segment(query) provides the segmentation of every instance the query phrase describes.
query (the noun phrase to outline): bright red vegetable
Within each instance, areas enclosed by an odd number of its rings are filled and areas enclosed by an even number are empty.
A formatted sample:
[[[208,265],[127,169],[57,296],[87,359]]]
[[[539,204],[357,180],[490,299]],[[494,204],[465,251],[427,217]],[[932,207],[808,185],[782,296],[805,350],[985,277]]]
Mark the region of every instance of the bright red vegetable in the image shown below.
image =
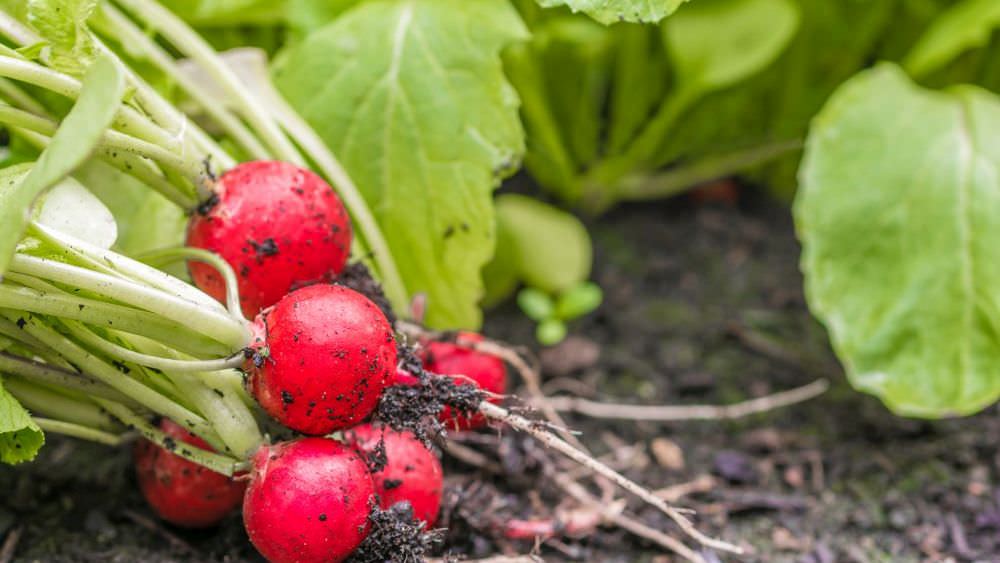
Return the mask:
[[[430,527],[436,521],[440,506],[443,488],[443,472],[441,463],[437,456],[425,447],[423,443],[410,433],[397,432],[389,428],[376,428],[369,424],[363,424],[344,432],[346,441],[368,455],[373,455],[381,439],[385,449],[385,468],[372,474],[382,508],[387,508],[401,501],[409,501],[415,517],[423,521]]]
[[[261,448],[252,458],[253,468],[243,507],[244,523],[250,539],[259,552],[272,563],[323,563],[344,561],[367,536],[369,527],[370,501],[376,492],[366,464],[354,449],[334,440],[325,438],[304,438]]]
[[[367,417],[374,409],[385,386],[395,371],[397,355],[393,330],[381,310],[363,295],[343,286],[317,284],[294,291],[258,316],[254,324],[255,336],[252,346],[257,354],[247,362],[249,390],[269,414],[289,428],[308,435],[322,435],[353,426]]]
[[[427,344],[421,358],[425,369],[436,374],[451,376],[456,383],[471,383],[488,392],[500,395],[506,394],[506,370],[503,362],[497,358],[453,343],[432,341]],[[479,414],[468,417],[452,412],[451,407],[445,407],[440,414],[440,420],[458,430],[468,430],[486,426],[486,418]],[[397,372],[394,382],[398,384],[414,384],[417,380],[405,372]],[[475,333],[460,333],[461,340],[476,342],[482,341],[482,336]],[[489,399],[490,402],[499,403],[500,399]]]
[[[242,310],[251,318],[264,308],[274,304],[291,290],[312,283],[331,280],[344,269],[350,250],[352,234],[349,217],[338,196],[324,180],[312,172],[287,163],[274,161],[255,161],[238,165],[221,176],[215,188],[217,199],[191,218],[188,229],[187,245],[216,252],[232,266],[237,275]],[[224,280],[215,269],[203,263],[190,263],[190,271],[194,282],[201,289],[221,301],[226,297]]]
[[[139,440],[133,450],[137,477],[140,488],[147,501],[160,518],[178,526],[192,528],[210,527],[217,524],[241,504],[246,486],[244,482],[237,481],[187,460],[148,440]],[[158,427],[171,438],[175,448],[188,444],[211,451],[209,444],[168,419],[163,419]]]

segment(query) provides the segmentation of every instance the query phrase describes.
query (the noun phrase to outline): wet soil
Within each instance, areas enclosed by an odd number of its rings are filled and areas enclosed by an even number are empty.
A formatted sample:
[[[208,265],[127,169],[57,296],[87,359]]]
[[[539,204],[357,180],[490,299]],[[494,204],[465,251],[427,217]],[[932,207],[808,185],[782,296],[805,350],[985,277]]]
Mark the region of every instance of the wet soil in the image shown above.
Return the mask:
[[[569,392],[604,401],[653,404],[730,403],[802,385],[822,376],[831,379],[833,389],[814,401],[741,420],[670,423],[599,421],[567,415],[570,424],[594,452],[654,489],[687,483],[708,475],[714,484],[677,502],[698,511],[697,522],[706,531],[742,545],[751,553],[742,559],[705,552],[706,559],[817,563],[848,561],[1000,561],[1000,417],[996,406],[973,418],[919,422],[893,416],[875,399],[851,390],[828,346],[823,329],[809,315],[802,296],[797,247],[787,209],[749,191],[739,205],[691,203],[688,199],[622,208],[593,225],[597,247],[596,278],[607,291],[601,310],[572,326],[572,337],[557,349],[544,351],[546,390],[553,394]],[[136,491],[127,451],[53,438],[36,464],[0,469],[0,538],[19,534],[13,561],[257,561],[235,516],[217,530],[192,532],[157,525]],[[570,509],[545,478],[554,459],[532,442],[509,432],[488,431],[462,443],[485,454],[502,478],[453,459],[447,462],[449,491],[443,521],[451,526],[445,549],[471,557],[535,552],[548,561],[671,561],[653,545],[614,528],[581,526],[580,537],[559,537],[542,542],[507,539],[504,522],[550,515],[556,507]],[[531,325],[510,307],[492,313],[486,332],[515,343],[531,345]],[[677,531],[659,514],[631,502],[627,510],[664,531]]]

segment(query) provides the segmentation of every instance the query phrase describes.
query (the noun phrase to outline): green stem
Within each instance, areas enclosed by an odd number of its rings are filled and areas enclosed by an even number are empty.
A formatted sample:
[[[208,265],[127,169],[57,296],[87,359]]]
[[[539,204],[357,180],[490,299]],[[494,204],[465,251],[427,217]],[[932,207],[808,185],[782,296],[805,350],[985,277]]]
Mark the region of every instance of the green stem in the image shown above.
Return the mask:
[[[63,322],[75,337],[86,345],[107,355],[129,362],[163,371],[169,371],[177,373],[213,371],[227,369],[238,368],[247,363],[242,351],[225,358],[210,360],[186,360],[167,358],[140,353],[106,340],[80,324],[72,321]]]
[[[627,176],[620,181],[616,192],[621,200],[638,201],[659,199],[682,193],[699,184],[732,174],[774,159],[790,152],[801,149],[803,145],[801,140],[796,139],[762,145],[726,154],[711,156],[686,165],[653,175]]]
[[[250,341],[249,332],[245,325],[223,313],[207,309],[199,304],[135,282],[110,276],[53,260],[20,254],[16,254],[11,262],[10,271],[36,277],[89,291],[133,307],[154,313],[229,346],[231,353],[244,349]]]
[[[287,102],[268,80],[260,80],[259,93],[266,105],[270,107],[279,123],[292,137],[336,188],[351,216],[353,224],[371,250],[385,293],[396,311],[406,311],[409,307],[409,296],[389,246],[363,195],[330,149],[314,130]]]
[[[203,262],[213,267],[223,278],[226,288],[226,305],[230,315],[235,318],[245,320],[240,304],[238,280],[232,267],[217,254],[203,249],[190,247],[174,247],[147,252],[136,257],[139,261],[158,268],[184,260]]]
[[[617,199],[616,194],[606,194],[620,178],[633,173],[640,172],[644,166],[651,166],[657,150],[673,125],[681,115],[697,98],[699,94],[697,90],[692,88],[686,88],[676,91],[666,98],[656,114],[623,153],[603,159],[591,168],[584,179],[583,190],[584,199],[595,199],[595,197]]]
[[[9,319],[21,321],[24,330],[47,346],[55,350],[86,374],[112,387],[154,412],[165,416],[190,429],[215,447],[221,447],[221,442],[207,420],[177,403],[168,397],[123,374],[117,369],[78,345],[73,341],[40,322],[37,318],[30,316],[25,320],[20,312],[0,309],[0,313]],[[96,397],[96,401],[106,401]]]
[[[5,283],[0,285],[0,307],[15,309],[77,321],[105,328],[115,328],[129,333],[138,334],[157,339],[186,350],[202,353],[209,351],[214,355],[219,355],[219,347],[198,334],[190,332],[183,323],[169,321],[153,313],[129,307],[68,294],[49,284],[13,272],[6,275],[9,281],[19,283],[29,287],[16,287]]]
[[[104,34],[115,37],[131,50],[140,52],[155,66],[170,77],[234,140],[245,149],[253,159],[272,159],[270,151],[265,147],[242,121],[226,109],[225,105],[180,70],[172,57],[127,17],[111,4],[103,4],[98,18],[93,18],[90,23],[100,29]],[[227,160],[220,159],[219,165],[225,169],[232,167],[235,163],[226,155]]]
[[[4,387],[18,399],[29,411],[68,422],[100,430],[115,430],[117,426],[114,420],[107,415],[101,408],[92,402],[62,394],[15,377],[4,380]]]
[[[224,90],[243,117],[252,125],[265,143],[270,146],[278,158],[301,166],[305,166],[305,161],[293,145],[286,137],[267,109],[259,104],[234,73],[222,61],[209,44],[177,16],[153,0],[118,0],[118,4],[124,6],[131,14],[150,28],[157,31],[178,50],[201,65],[218,83]]]
[[[123,441],[122,437],[118,435],[75,424],[47,418],[31,417],[36,425],[44,431],[86,440],[111,446],[119,446]]]
[[[173,381],[176,387],[210,422],[230,452],[245,456],[256,450],[264,440],[253,414],[245,401],[246,395],[241,383],[242,379],[231,370],[194,373],[182,373],[175,371],[164,371],[165,375]],[[183,355],[159,342],[139,337],[130,337],[126,341],[134,350],[148,356],[169,357],[181,360],[187,359]],[[230,374],[225,380],[218,377],[223,374]],[[232,382],[234,378],[240,382],[233,386]]]
[[[0,76],[35,85],[74,100],[78,97],[81,85],[78,80],[38,64],[7,56],[0,56]],[[114,123],[115,128],[132,134],[142,139],[159,145],[168,150],[179,150],[180,146],[175,139],[154,123],[128,106],[121,106]]]
[[[15,375],[28,380],[47,385],[60,387],[90,396],[103,398],[129,404],[130,399],[106,384],[83,377],[74,372],[4,352],[0,352],[0,372]]]
[[[194,287],[168,274],[128,257],[46,227],[35,222],[29,225],[29,232],[55,247],[78,258],[87,260],[94,265],[103,267],[102,271],[126,278],[166,292],[176,297],[198,304],[207,309],[222,313],[226,312],[225,307],[213,298]]]
[[[232,476],[234,472],[234,466],[239,460],[202,449],[186,443],[179,443],[151,425],[146,420],[139,416],[123,405],[110,401],[99,399],[98,401],[110,414],[129,426],[140,432],[144,437],[176,455],[227,476]]]
[[[179,172],[190,182],[195,185],[202,181],[203,172],[201,163],[187,161],[179,157],[175,152],[169,151],[160,146],[114,130],[109,130],[104,133],[98,147],[107,152],[123,151],[155,161]],[[55,134],[59,124],[53,121],[5,104],[0,104],[0,123],[25,129],[50,137]]]
[[[22,89],[14,82],[5,78],[0,78],[0,94],[9,99],[16,105],[39,116],[49,116],[48,112],[46,108]]]

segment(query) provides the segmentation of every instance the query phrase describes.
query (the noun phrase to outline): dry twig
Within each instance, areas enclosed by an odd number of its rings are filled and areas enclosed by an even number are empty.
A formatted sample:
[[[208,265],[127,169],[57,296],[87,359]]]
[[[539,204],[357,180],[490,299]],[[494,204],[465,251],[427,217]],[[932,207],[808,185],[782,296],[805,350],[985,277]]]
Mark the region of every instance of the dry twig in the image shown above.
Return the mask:
[[[679,406],[663,405],[659,406],[607,403],[593,401],[581,398],[560,396],[546,398],[544,403],[557,410],[572,412],[594,418],[664,422],[692,420],[726,420],[740,418],[788,406],[809,400],[823,394],[829,387],[829,382],[825,379],[818,379],[808,385],[730,405],[695,405]]]
[[[0,551],[0,563],[8,563],[13,560],[14,554],[23,532],[23,528],[19,526],[9,531]]]
[[[540,428],[539,424],[512,413],[502,407],[484,401],[479,404],[479,411],[489,418],[503,423],[530,434],[544,444],[611,481],[620,487],[660,510],[669,517],[687,534],[702,544],[719,550],[737,554],[742,553],[742,549],[735,545],[709,537],[698,530],[694,526],[679,510],[673,507],[647,489],[632,481],[556,436]]]

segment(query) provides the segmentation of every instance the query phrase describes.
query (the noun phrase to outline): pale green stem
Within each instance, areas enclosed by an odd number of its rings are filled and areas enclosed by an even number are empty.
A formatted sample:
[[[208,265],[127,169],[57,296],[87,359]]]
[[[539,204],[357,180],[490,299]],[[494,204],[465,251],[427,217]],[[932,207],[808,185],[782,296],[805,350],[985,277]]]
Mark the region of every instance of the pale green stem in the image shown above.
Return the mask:
[[[223,358],[211,360],[184,360],[155,356],[134,351],[109,341],[94,333],[83,325],[72,321],[63,322],[70,330],[73,336],[88,346],[109,356],[162,371],[168,371],[178,373],[212,371],[225,369],[238,368],[245,364],[246,360],[242,352]]]
[[[78,97],[81,85],[78,80],[38,64],[7,56],[0,56],[0,76],[35,85],[74,100]],[[157,144],[168,150],[180,150],[177,141],[157,125],[129,106],[123,106],[119,109],[114,123],[114,127],[150,142]]]
[[[188,161],[181,158],[174,152],[167,150],[160,146],[114,130],[108,130],[103,135],[98,147],[113,154],[119,150],[150,159],[171,168],[180,173],[190,182],[196,185],[202,181],[203,170],[200,163]],[[0,104],[0,123],[30,130],[48,137],[54,136],[59,124],[51,120],[5,104]]]
[[[33,315],[25,319],[20,312],[0,309],[0,312],[10,320],[19,320],[23,325],[23,329],[49,347],[55,350],[85,373],[121,392],[152,411],[167,417],[190,429],[215,447],[221,447],[221,442],[206,419],[182,406],[168,397],[138,382],[83,348],[73,341],[40,322]],[[105,400],[94,397],[99,401]]]
[[[48,116],[49,114],[46,108],[22,89],[14,82],[5,78],[0,78],[0,94],[9,99],[18,106],[39,116]]]
[[[118,274],[154,288],[162,290],[172,295],[200,305],[213,311],[226,312],[226,308],[213,298],[194,287],[168,274],[126,256],[48,228],[33,221],[29,228],[31,232],[57,248],[105,265]]]
[[[32,278],[14,272],[7,275],[7,280],[29,286],[23,288],[0,283],[0,307],[15,309],[77,321],[105,328],[112,328],[157,339],[186,350],[202,353],[212,351],[218,354],[217,347],[200,335],[189,331],[183,323],[170,321],[150,312],[116,304],[72,295],[43,282],[39,283]]]
[[[74,372],[47,364],[5,353],[0,353],[0,372],[12,374],[31,381],[51,386],[57,386],[90,396],[99,397],[130,404],[131,399],[109,386],[100,382],[86,378]]]
[[[24,274],[86,290],[136,308],[148,311],[185,326],[198,333],[203,334],[230,347],[231,352],[242,350],[249,344],[250,336],[246,326],[225,314],[207,309],[199,304],[138,283],[102,274],[57,261],[20,254],[16,254],[11,262],[10,271]]]
[[[253,126],[264,142],[268,144],[279,159],[301,166],[305,166],[305,161],[293,145],[285,136],[278,124],[273,120],[270,112],[256,101],[232,70],[225,65],[211,46],[182,20],[157,2],[152,0],[118,0],[130,13],[150,28],[155,30],[176,48],[203,67],[218,83],[224,90],[243,117]]]
[[[234,466],[239,460],[205,450],[189,444],[179,442],[154,427],[145,420],[123,405],[110,401],[98,399],[99,403],[112,415],[128,426],[140,432],[144,437],[174,454],[200,465],[227,476],[232,476],[234,472]],[[176,419],[172,419],[178,423],[183,423]]]
[[[94,403],[66,395],[31,383],[15,377],[9,377],[4,382],[5,389],[13,394],[29,411],[49,417],[57,418],[64,421],[100,430],[114,430],[116,426],[115,421],[109,417]]]
[[[245,320],[240,304],[238,281],[235,273],[231,265],[215,253],[203,249],[190,247],[176,247],[151,251],[135,256],[137,260],[158,268],[166,265],[185,260],[203,262],[213,267],[223,278],[226,288],[226,305],[230,315],[235,318]]]
[[[212,95],[181,71],[171,55],[116,8],[109,4],[104,4],[100,15],[107,19],[106,23],[97,18],[91,22],[101,28],[103,33],[117,37],[121,42],[127,44],[131,50],[138,50],[153,64],[170,77],[235,141],[245,149],[252,158],[261,160],[273,158],[270,152],[241,120],[226,109],[226,105]],[[226,160],[220,159],[219,165],[224,169],[230,168],[236,163],[226,154]]]
[[[118,435],[84,426],[47,418],[32,417],[35,424],[44,431],[95,442],[111,446],[118,446],[123,442],[123,438]]]

